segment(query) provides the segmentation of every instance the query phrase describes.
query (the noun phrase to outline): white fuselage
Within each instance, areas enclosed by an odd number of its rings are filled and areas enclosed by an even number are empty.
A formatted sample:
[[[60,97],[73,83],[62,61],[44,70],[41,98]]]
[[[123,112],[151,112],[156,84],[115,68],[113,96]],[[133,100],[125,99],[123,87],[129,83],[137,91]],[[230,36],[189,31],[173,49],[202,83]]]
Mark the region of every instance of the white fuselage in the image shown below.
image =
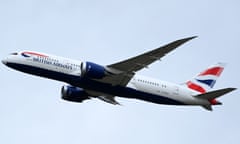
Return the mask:
[[[8,63],[10,68],[12,67],[18,70],[29,73],[45,77],[52,78],[40,73],[44,73],[44,71],[48,71],[55,72],[60,74],[64,74],[75,77],[81,77],[81,61],[74,60],[56,56],[47,54],[35,55],[35,52],[27,52],[25,56],[21,54],[25,52],[18,52],[20,53],[11,55],[4,60],[3,59],[3,63]],[[209,101],[203,99],[199,99],[193,96],[199,94],[198,92],[194,91],[183,85],[180,85],[167,82],[139,75],[134,75],[125,88],[130,88],[137,91],[146,93],[152,95],[162,97],[176,101],[177,101],[185,105],[208,105]],[[23,66],[27,66],[33,68],[37,68],[42,71],[37,73],[33,73],[28,69],[24,70]],[[68,82],[60,78],[55,77],[51,79]],[[100,93],[108,95],[106,91]],[[14,64],[14,67],[10,65],[10,64]]]

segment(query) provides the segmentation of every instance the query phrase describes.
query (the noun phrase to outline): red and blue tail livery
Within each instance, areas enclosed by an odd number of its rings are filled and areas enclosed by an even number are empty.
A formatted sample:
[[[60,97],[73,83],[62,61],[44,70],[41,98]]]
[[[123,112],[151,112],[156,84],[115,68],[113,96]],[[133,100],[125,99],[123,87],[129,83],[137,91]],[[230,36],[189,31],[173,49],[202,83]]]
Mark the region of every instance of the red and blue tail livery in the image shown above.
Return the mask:
[[[208,68],[192,79],[188,81],[183,85],[167,82],[137,74],[137,71],[141,70],[156,61],[160,59],[173,50],[187,42],[195,38],[196,37],[190,37],[188,38],[180,39],[158,48],[131,58],[115,63],[108,65],[101,65],[87,61],[80,61],[43,53],[28,51],[23,51],[12,53],[6,58],[2,60],[2,63],[9,67],[22,72],[63,82],[68,83],[68,85],[64,85],[61,90],[62,99],[72,102],[81,102],[88,99],[97,98],[105,102],[116,105],[120,103],[116,101],[115,97],[129,98],[141,100],[157,104],[174,105],[179,105],[184,106],[188,105],[195,106],[201,106],[208,110],[212,110],[212,106],[222,104],[216,99],[236,89],[234,88],[226,88],[215,90],[211,90],[224,69],[225,65],[224,63],[218,63]]]
[[[212,66],[211,66],[204,71],[202,72],[193,79],[187,82],[187,87],[191,89],[201,93],[205,93],[211,89],[212,88],[213,88],[217,80],[220,76],[223,71],[226,64],[224,63],[218,63]]]

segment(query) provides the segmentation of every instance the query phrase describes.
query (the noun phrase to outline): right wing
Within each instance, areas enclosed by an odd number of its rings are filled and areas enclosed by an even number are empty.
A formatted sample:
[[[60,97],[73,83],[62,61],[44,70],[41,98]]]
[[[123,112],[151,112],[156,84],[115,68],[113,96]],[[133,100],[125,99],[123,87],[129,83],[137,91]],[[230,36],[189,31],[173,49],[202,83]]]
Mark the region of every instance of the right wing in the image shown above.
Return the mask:
[[[196,36],[187,38],[177,40],[166,45],[155,49],[153,50],[134,57],[128,59],[120,62],[109,65],[106,68],[110,71],[111,71],[116,74],[114,75],[103,78],[103,82],[110,83],[114,85],[119,85],[124,86],[128,84],[128,83],[134,75],[135,73],[136,72],[146,67],[157,60],[159,60],[168,53],[175,49],[186,42],[196,37]]]
[[[148,52],[142,54],[131,58],[114,64],[109,65],[108,67],[112,68],[126,72],[136,72],[146,67],[157,60],[159,60],[168,53],[175,49],[186,42],[196,37],[196,36],[192,37],[186,38],[178,40],[177,40],[164,46],[160,47]]]

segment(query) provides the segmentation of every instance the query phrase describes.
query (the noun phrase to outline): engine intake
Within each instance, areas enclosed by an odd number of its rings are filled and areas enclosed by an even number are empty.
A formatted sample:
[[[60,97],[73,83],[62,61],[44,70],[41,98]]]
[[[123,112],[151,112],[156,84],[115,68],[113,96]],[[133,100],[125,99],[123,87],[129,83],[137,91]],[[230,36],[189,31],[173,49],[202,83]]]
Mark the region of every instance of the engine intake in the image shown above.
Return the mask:
[[[87,77],[95,79],[101,79],[107,75],[112,74],[106,70],[103,66],[90,62],[83,62],[81,65],[81,76]]]
[[[62,99],[69,101],[76,102],[82,102],[82,101],[90,98],[88,94],[81,88],[68,85],[64,85],[61,90],[61,95]]]

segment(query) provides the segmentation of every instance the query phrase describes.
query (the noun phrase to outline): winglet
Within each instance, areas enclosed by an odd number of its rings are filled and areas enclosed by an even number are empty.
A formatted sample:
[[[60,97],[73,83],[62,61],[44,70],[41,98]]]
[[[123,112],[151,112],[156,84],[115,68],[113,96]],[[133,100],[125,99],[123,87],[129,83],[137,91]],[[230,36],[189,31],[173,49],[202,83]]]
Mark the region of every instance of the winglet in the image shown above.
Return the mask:
[[[199,36],[193,36],[188,38],[186,38],[190,40],[198,37]]]
[[[194,36],[186,38],[185,38],[174,41],[162,47],[171,47],[171,51],[172,50],[187,42],[188,41],[189,41],[197,37],[198,36]]]

